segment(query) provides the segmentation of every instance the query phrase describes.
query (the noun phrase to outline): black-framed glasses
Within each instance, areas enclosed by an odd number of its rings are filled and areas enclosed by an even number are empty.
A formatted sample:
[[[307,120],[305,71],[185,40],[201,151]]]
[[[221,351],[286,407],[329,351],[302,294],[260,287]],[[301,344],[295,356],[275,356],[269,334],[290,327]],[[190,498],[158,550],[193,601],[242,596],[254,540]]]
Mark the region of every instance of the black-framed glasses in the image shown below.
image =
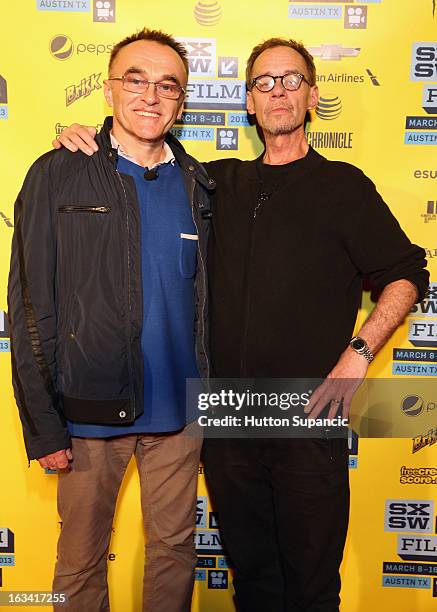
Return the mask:
[[[185,90],[179,84],[166,81],[154,82],[143,78],[141,74],[133,73],[129,73],[120,77],[111,77],[107,79],[108,81],[115,80],[122,82],[123,89],[129,92],[140,94],[146,92],[150,85],[155,85],[158,96],[171,99],[178,99],[181,94],[185,94]]]
[[[261,75],[252,79],[251,84],[253,89],[254,85],[260,92],[268,92],[273,89],[277,80],[279,79],[282,85],[286,90],[293,91],[298,90],[303,80],[304,81],[311,86],[309,82],[303,74],[295,72],[291,72],[286,74],[277,76],[267,75]]]

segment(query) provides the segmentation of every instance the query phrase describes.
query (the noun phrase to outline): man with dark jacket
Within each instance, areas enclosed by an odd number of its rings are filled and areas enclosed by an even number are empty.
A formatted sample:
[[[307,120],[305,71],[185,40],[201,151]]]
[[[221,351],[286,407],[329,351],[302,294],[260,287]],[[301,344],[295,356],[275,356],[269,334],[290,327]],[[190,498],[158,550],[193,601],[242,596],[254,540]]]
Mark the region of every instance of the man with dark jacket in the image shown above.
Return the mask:
[[[318,91],[313,57],[297,41],[273,38],[255,47],[248,61],[246,75],[248,112],[255,117],[265,143],[265,152],[255,161],[228,159],[207,163],[208,171],[217,181],[213,210],[213,230],[210,241],[211,349],[213,376],[224,379],[327,378],[313,393],[306,411],[316,418],[327,405],[331,419],[340,411],[346,417],[352,394],[365,376],[370,362],[408,313],[413,303],[422,299],[429,283],[423,249],[411,244],[372,183],[357,167],[327,160],[308,145],[304,130],[305,114],[318,104]],[[237,439],[205,439],[203,455],[207,480],[218,515],[221,532],[234,569],[234,586],[240,612],[333,612],[339,610],[340,567],[347,530],[349,503],[347,442],[343,439]],[[378,303],[356,337],[352,337],[361,296],[363,275],[368,275],[374,289],[380,294]],[[96,149],[88,130],[74,125],[62,138],[62,144],[92,153]]]
[[[210,190],[214,187],[203,169],[168,132],[181,112],[189,70],[184,47],[163,32],[144,30],[119,42],[112,51],[104,93],[113,112],[98,137],[99,153],[92,157],[63,150],[45,154],[32,165],[17,200],[9,288],[9,309],[12,345],[13,383],[29,459],[38,459],[42,467],[60,470],[58,486],[59,511],[62,523],[53,589],[68,596],[67,610],[108,610],[107,555],[116,500],[123,476],[131,458],[135,455],[140,479],[144,527],[147,538],[143,609],[152,612],[187,612],[190,608],[196,558],[193,544],[200,437],[186,435],[185,378],[210,375],[205,311],[207,306],[206,245]]]

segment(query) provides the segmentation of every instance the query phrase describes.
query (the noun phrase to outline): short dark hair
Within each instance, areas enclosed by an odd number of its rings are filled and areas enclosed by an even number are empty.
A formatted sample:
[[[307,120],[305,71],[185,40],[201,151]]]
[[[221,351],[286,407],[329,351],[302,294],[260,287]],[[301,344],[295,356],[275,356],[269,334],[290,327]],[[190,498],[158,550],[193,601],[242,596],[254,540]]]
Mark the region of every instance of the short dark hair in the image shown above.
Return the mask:
[[[125,38],[116,44],[112,49],[109,61],[108,70],[110,71],[113,63],[117,55],[122,48],[134,42],[143,40],[156,42],[170,47],[175,50],[181,59],[188,77],[189,72],[189,68],[187,56],[187,51],[183,44],[177,41],[174,37],[159,30],[155,30],[144,28]]]
[[[313,57],[304,46],[301,42],[296,41],[292,39],[288,39],[276,37],[268,39],[254,47],[247,61],[246,74],[246,85],[248,90],[252,90],[252,74],[253,66],[256,60],[265,50],[281,46],[288,47],[298,52],[304,58],[308,72],[307,78],[310,85],[312,86],[316,84],[316,70]]]

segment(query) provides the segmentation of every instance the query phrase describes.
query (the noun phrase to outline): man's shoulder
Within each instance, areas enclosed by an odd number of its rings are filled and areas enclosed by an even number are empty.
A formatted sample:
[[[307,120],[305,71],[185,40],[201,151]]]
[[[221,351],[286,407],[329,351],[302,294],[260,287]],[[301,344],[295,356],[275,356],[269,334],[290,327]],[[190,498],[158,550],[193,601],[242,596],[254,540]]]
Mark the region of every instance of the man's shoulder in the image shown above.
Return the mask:
[[[322,156],[322,162],[318,166],[319,172],[328,177],[330,176],[337,179],[340,178],[344,180],[352,180],[350,181],[364,180],[368,179],[362,170],[356,166],[347,162],[335,160],[330,160]]]
[[[43,154],[34,161],[29,170],[29,174],[32,174],[41,172],[55,178],[58,176],[64,178],[71,174],[76,173],[79,169],[87,164],[91,158],[85,154],[79,151],[74,153],[64,148],[57,150],[53,149]]]
[[[208,161],[203,163],[203,164],[210,176],[217,180],[227,175],[232,175],[238,172],[244,172],[254,165],[254,160],[247,161],[236,158],[223,158],[221,159]]]

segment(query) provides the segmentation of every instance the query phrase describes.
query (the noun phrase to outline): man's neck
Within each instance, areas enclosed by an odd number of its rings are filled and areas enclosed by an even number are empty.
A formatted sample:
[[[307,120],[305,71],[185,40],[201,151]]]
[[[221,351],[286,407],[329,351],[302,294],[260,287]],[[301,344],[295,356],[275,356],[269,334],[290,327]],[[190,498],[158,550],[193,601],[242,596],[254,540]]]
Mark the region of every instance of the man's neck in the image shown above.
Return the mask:
[[[150,168],[158,164],[165,158],[164,139],[157,141],[148,141],[135,138],[131,138],[125,133],[117,129],[117,126],[113,126],[111,132],[124,152],[136,163],[144,167]]]
[[[272,135],[264,132],[265,144],[265,153],[263,159],[263,163],[271,165],[283,165],[302,158],[306,156],[309,146],[305,134],[302,129],[288,134]]]

